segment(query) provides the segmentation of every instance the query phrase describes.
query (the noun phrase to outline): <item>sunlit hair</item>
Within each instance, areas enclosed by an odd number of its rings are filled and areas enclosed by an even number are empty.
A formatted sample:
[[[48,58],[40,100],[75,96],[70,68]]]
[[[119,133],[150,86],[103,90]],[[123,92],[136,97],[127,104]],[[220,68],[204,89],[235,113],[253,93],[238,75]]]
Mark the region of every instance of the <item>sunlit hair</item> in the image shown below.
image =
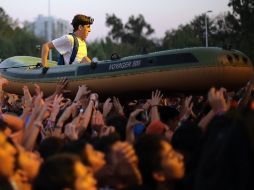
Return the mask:
[[[93,18],[85,15],[79,14],[77,15],[75,15],[73,19],[71,24],[73,25],[73,31],[79,30],[78,29],[79,25],[85,26],[83,25],[89,25],[93,24],[94,20]]]

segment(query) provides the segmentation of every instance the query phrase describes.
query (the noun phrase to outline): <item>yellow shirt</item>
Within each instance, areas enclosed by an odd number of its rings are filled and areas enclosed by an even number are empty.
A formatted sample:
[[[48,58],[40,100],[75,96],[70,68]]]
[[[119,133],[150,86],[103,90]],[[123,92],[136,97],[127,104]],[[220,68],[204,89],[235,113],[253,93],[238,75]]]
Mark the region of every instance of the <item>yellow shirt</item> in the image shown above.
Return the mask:
[[[65,64],[69,64],[70,59],[72,52],[72,51],[74,44],[74,38],[70,35],[65,35],[52,41],[53,44],[56,49],[59,53],[63,55],[65,63]],[[83,58],[83,57],[87,56],[87,49],[86,42],[78,38],[77,37],[79,45],[79,46],[77,54],[75,59],[73,63],[71,64],[75,64],[80,63]]]

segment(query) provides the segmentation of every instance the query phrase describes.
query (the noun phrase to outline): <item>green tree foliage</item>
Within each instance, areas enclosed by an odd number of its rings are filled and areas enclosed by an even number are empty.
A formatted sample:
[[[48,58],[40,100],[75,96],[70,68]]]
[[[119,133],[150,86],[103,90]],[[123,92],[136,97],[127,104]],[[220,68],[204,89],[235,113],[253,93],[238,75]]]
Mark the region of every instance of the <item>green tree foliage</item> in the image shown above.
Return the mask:
[[[112,14],[113,15],[106,14],[106,26],[110,28],[108,35],[108,37],[103,41],[108,45],[106,50],[104,47],[106,57],[110,57],[111,53],[118,52],[122,56],[137,54],[141,53],[145,49],[149,51],[153,51],[157,48],[157,44],[149,37],[154,33],[154,29],[146,21],[142,14],[136,17],[132,15],[128,19],[127,23],[123,24],[121,19],[119,19],[116,15]]]
[[[176,29],[171,30],[166,32],[162,43],[163,49],[182,48],[189,47],[200,46],[202,43],[198,36],[197,35],[194,31],[193,26],[189,24],[185,25],[181,25]]]
[[[238,28],[239,28],[239,24],[235,19],[230,13],[223,13],[225,14],[221,14],[214,18],[212,27],[214,28],[213,32],[210,35],[210,45],[219,47],[228,46],[234,44],[234,48],[237,49],[241,48],[238,45],[241,40],[239,37],[239,31],[235,29]]]
[[[42,40],[39,39],[34,35],[26,30],[19,27],[17,21],[13,21],[5,12],[0,6],[0,58],[3,59],[13,56],[22,55],[38,56],[39,54],[38,50],[36,49],[36,45],[41,44]]]
[[[201,14],[203,15],[197,16],[189,23],[184,25],[180,25],[177,29],[170,30],[165,33],[165,37],[163,38],[162,43],[163,49],[169,49],[180,48],[191,47],[204,46],[205,44],[205,16],[206,18],[205,14]],[[215,28],[213,26],[212,28],[213,21],[207,17],[208,26],[208,35],[210,36],[212,32],[214,32]]]
[[[254,0],[229,0],[229,4],[228,4],[233,10],[233,14],[229,13],[231,19],[230,21],[234,27],[234,30],[238,36],[236,43],[233,44],[233,46],[237,47],[251,57],[254,62]]]

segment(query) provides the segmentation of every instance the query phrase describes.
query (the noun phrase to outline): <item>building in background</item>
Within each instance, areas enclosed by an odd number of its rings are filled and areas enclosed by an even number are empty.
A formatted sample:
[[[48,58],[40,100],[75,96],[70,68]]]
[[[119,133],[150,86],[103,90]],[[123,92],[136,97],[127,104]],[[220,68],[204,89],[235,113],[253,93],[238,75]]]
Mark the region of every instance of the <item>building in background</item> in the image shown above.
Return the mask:
[[[54,39],[59,37],[65,34],[72,32],[72,27],[70,23],[70,22],[67,21],[62,19],[57,19],[51,16],[51,17],[44,16],[42,15],[38,15],[38,17],[37,17],[32,25],[32,27],[30,27],[35,35],[46,40],[48,39],[48,31],[49,23],[51,23],[51,39]],[[50,22],[48,22],[48,19],[50,19]]]

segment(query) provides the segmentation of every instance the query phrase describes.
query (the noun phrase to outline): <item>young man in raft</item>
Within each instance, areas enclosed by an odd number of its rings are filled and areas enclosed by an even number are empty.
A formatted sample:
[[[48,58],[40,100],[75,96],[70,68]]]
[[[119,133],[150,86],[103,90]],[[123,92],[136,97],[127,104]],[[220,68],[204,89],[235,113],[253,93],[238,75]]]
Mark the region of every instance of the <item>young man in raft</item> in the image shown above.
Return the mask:
[[[73,33],[65,35],[61,37],[45,43],[42,48],[41,57],[42,64],[43,68],[47,70],[48,66],[48,62],[47,60],[49,52],[49,50],[55,48],[59,53],[60,54],[58,58],[58,65],[78,64],[79,63],[90,63],[91,61],[89,57],[87,55],[86,39],[91,30],[90,25],[92,25],[94,20],[93,18],[80,14],[76,15],[75,15],[71,23],[73,27]]]

